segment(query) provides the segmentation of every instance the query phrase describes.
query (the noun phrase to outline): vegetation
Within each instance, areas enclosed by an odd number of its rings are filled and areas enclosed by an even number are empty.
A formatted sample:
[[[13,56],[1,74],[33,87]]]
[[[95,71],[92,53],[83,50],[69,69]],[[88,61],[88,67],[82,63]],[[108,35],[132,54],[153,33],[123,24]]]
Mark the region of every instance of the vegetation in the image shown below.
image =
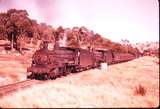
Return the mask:
[[[65,38],[66,36],[66,44],[65,46],[75,47],[96,48],[100,48],[109,49],[113,51],[115,51],[127,53],[131,53],[135,55],[139,55],[140,53],[138,49],[132,47],[128,40],[126,40],[128,44],[122,44],[114,42],[108,39],[102,37],[99,33],[95,33],[91,30],[90,30],[85,27],[78,27],[68,28],[64,28],[60,26],[56,29],[51,26],[46,24],[47,23],[42,23],[38,24],[35,20],[30,19],[26,10],[21,10],[11,9],[4,13],[0,13],[0,39],[7,40],[11,41],[11,49],[17,49],[21,51],[23,47],[27,44],[37,45],[37,42],[40,41],[47,40],[55,45],[55,41],[59,41]],[[157,51],[154,52],[157,53]]]
[[[135,93],[136,95],[140,95],[145,96],[146,93],[146,89],[144,87],[139,84],[138,87],[135,88]]]

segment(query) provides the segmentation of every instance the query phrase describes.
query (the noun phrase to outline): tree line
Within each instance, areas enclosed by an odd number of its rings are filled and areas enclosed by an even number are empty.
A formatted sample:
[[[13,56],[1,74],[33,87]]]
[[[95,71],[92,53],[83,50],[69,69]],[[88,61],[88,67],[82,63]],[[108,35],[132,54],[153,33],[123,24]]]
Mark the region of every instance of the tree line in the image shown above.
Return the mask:
[[[140,53],[138,49],[137,48],[133,48],[130,44],[126,45],[123,45],[119,43],[115,42],[112,41],[106,38],[103,38],[99,33],[95,33],[91,30],[90,30],[83,26],[81,27],[65,28],[64,29],[61,25],[57,28],[53,28],[52,26],[45,24],[47,23],[42,23],[38,24],[36,20],[34,20],[30,19],[26,10],[9,9],[7,12],[0,13],[0,39],[7,40],[11,41],[11,49],[13,49],[19,47],[20,51],[25,44],[36,44],[39,39],[40,41],[47,40],[52,43],[54,43],[63,39],[66,37],[66,46],[75,47],[97,48],[100,48],[109,49],[113,51],[118,51],[126,53],[131,53],[135,55],[139,54]]]

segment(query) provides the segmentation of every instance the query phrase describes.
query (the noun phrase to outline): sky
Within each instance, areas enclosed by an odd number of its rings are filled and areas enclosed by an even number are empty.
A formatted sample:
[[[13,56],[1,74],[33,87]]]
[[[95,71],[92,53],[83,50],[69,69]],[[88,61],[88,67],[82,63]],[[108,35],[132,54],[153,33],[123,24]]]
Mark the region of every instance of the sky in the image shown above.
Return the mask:
[[[128,39],[131,43],[146,42],[146,41],[151,42],[159,41],[159,5],[158,0],[0,0],[0,10],[1,12],[5,12],[9,9],[13,8],[18,9],[26,9],[28,13],[30,18],[38,21],[38,23],[43,22],[53,26],[53,28],[56,28],[61,25],[65,28],[69,27],[70,28],[77,26],[79,27],[84,26],[93,31],[100,34],[104,37],[116,42],[118,42],[122,39]]]

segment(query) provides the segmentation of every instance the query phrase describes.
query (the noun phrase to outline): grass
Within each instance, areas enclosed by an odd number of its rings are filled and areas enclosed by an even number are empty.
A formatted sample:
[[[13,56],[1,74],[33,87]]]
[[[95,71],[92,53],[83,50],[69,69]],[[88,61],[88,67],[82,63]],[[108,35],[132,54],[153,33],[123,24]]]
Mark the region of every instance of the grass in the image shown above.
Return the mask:
[[[157,58],[155,58],[146,56],[129,62],[110,66],[105,70],[101,70],[97,69],[86,71],[79,73],[69,75],[64,77],[58,78],[54,81],[50,80],[45,82],[42,84],[36,85],[24,90],[20,90],[17,92],[7,96],[0,98],[0,107],[6,108],[17,107],[30,107],[34,108],[43,107],[83,107],[137,107],[158,107],[159,103],[159,68],[157,64],[153,60]]]

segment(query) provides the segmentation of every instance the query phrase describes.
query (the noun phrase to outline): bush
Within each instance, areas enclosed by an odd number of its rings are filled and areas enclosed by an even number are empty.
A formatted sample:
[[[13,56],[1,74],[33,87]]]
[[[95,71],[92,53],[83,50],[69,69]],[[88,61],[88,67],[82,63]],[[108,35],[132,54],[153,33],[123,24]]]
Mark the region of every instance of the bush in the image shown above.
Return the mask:
[[[140,85],[139,84],[137,88],[136,86],[134,93],[135,91],[135,95],[138,95],[145,96],[146,92],[146,91],[145,87],[144,87]]]

